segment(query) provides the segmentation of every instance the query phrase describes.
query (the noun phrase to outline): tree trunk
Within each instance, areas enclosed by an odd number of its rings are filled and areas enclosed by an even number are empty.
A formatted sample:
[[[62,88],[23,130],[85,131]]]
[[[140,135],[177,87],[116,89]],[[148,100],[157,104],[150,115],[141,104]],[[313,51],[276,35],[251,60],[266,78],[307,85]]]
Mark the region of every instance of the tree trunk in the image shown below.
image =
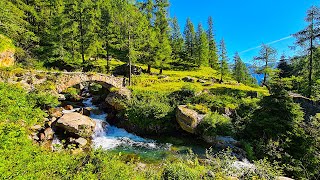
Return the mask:
[[[130,36],[130,30],[128,33],[128,49],[129,53],[128,51],[129,66],[129,86],[131,86],[131,51],[130,47],[131,49],[130,44],[131,39]]]
[[[309,70],[308,79],[309,83],[308,88],[308,92],[307,96],[310,98],[312,94],[312,87],[313,83],[312,81],[313,65],[313,42],[314,34],[313,30],[314,26],[313,18],[313,14],[312,13],[312,18],[311,31],[310,48],[309,66]]]
[[[151,74],[151,65],[148,65],[147,73],[150,74]]]
[[[159,74],[162,75],[163,71],[163,69],[161,67],[160,70]]]

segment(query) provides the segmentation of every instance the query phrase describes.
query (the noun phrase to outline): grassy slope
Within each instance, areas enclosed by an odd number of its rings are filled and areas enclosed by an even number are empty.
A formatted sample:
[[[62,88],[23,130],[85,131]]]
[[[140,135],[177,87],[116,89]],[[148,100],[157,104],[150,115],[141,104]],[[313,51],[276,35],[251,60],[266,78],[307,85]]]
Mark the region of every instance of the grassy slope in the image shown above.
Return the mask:
[[[1,34],[0,35],[0,53],[6,51],[6,50],[13,51],[14,51],[15,47],[13,44],[12,40],[8,38]]]

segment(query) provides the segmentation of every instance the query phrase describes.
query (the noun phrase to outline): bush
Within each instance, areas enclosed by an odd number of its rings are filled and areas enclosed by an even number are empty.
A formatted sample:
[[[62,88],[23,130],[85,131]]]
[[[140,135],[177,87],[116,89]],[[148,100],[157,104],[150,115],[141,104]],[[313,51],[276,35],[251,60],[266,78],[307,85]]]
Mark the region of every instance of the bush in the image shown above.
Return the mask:
[[[219,114],[220,113],[215,112],[213,113],[211,113],[207,114],[199,125],[197,129],[198,132],[202,134],[207,136],[226,135],[231,135],[232,133],[232,126],[230,118],[227,117]]]
[[[170,105],[167,98],[161,94],[147,93],[139,94],[140,95],[135,94],[133,98],[127,102],[127,106],[126,113],[128,117],[128,123],[137,128],[141,129],[141,132],[145,132],[154,133],[164,132],[172,128],[173,122],[170,121],[173,119],[173,113],[174,109]]]
[[[166,180],[191,180],[200,179],[201,176],[200,175],[199,171],[198,171],[193,168],[188,166],[184,163],[178,162],[179,163],[174,163],[166,165],[162,173],[161,178],[161,179]]]

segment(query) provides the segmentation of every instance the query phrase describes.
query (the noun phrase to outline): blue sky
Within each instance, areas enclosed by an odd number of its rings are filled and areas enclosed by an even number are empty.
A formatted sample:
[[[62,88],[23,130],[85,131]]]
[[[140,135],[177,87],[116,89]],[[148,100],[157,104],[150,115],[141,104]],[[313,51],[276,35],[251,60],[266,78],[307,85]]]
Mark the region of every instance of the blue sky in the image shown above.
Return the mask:
[[[208,16],[212,16],[214,21],[214,25],[216,36],[216,40],[219,42],[221,38],[225,39],[230,61],[236,51],[241,52],[260,45],[263,43],[273,42],[286,37],[287,39],[275,43],[270,46],[277,48],[279,57],[283,53],[289,56],[293,56],[296,52],[287,47],[294,44],[295,39],[287,37],[303,28],[307,25],[304,21],[307,9],[313,5],[320,5],[320,0],[170,0],[170,9],[169,11],[170,17],[177,16],[182,32],[185,26],[186,19],[190,17],[196,28],[198,23],[202,23],[205,28],[207,27],[207,20]],[[245,62],[249,62],[258,54],[259,49],[241,53],[240,55]]]

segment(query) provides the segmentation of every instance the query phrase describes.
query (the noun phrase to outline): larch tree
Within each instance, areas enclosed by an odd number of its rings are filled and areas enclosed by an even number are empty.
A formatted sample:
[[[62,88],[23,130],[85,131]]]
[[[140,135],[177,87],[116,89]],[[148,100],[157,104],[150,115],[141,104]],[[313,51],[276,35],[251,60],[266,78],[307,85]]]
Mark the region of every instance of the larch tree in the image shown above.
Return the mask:
[[[223,82],[225,77],[229,75],[230,74],[229,69],[228,63],[228,59],[226,47],[224,39],[223,38],[220,42],[220,74],[221,74],[220,78],[220,82]]]
[[[172,54],[172,58],[177,61],[180,61],[182,53],[183,53],[183,46],[184,40],[180,31],[180,27],[178,23],[178,19],[175,17],[174,17],[171,24],[171,40]]]
[[[148,0],[142,4],[142,11],[145,15],[148,21],[148,32],[146,37],[145,38],[149,40],[146,43],[144,56],[142,60],[142,63],[146,64],[148,66],[147,69],[147,73],[151,74],[151,67],[156,64],[156,59],[155,57],[156,53],[156,49],[158,45],[157,33],[154,27],[155,15],[155,4],[153,0]]]
[[[188,17],[185,28],[183,33],[184,33],[185,44],[184,45],[184,49],[187,61],[191,63],[195,63],[195,50],[196,36],[194,26],[191,20]]]
[[[238,52],[236,52],[234,58],[234,63],[235,63],[233,71],[233,75],[235,80],[237,80],[238,83],[248,84],[252,84],[253,83],[253,79],[250,74],[248,69],[244,62],[242,60]]]
[[[170,44],[169,37],[169,28],[168,17],[167,19],[168,14],[167,9],[169,5],[168,0],[156,0],[156,8],[155,27],[157,32],[158,44],[156,54],[156,61],[160,69],[159,75],[160,74],[162,74],[163,70],[163,69],[167,64],[167,63],[171,58],[172,49]]]
[[[199,24],[198,27],[196,35],[196,63],[199,67],[202,66],[208,66],[209,52],[209,43],[207,37],[207,35],[203,28],[201,24]]]
[[[256,62],[259,69],[258,71],[259,73],[264,75],[262,86],[267,86],[267,81],[268,77],[270,74],[272,69],[272,65],[276,62],[276,55],[277,53],[275,49],[265,44],[262,44],[261,47],[259,54],[259,56],[254,57],[255,62]]]
[[[219,62],[218,49],[216,44],[214,31],[213,24],[213,20],[211,16],[208,19],[208,26],[207,35],[209,43],[209,63],[210,67],[216,70],[220,69],[219,68]]]
[[[294,37],[296,37],[296,44],[304,48],[308,57],[308,62],[307,67],[308,73],[307,78],[308,76],[308,89],[306,95],[311,98],[313,88],[314,74],[314,65],[320,62],[315,62],[315,60],[314,56],[320,35],[320,11],[318,7],[314,6],[312,6],[308,11],[307,13],[306,22],[310,24],[304,29],[294,34]]]

